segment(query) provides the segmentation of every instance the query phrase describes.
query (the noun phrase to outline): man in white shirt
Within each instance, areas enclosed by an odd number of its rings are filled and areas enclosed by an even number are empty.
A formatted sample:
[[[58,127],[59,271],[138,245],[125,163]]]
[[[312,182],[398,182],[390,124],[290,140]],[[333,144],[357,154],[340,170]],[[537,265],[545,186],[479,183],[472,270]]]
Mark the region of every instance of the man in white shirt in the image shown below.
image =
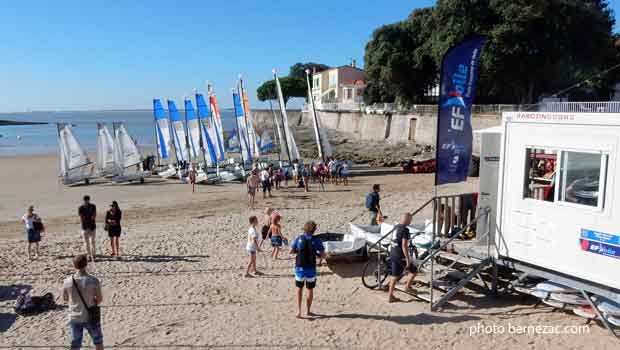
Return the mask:
[[[260,178],[262,186],[263,198],[264,199],[266,198],[266,194],[268,191],[269,197],[272,197],[271,190],[271,180],[269,172],[267,169],[263,169],[260,173]]]

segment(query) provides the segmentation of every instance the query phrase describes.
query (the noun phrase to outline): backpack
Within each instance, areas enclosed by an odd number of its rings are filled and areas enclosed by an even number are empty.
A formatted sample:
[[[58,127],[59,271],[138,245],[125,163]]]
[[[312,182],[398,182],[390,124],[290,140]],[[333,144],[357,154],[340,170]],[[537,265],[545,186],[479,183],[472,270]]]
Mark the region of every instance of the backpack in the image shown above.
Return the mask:
[[[302,235],[299,239],[299,244],[296,259],[296,266],[304,268],[312,268],[316,266],[316,255],[314,250],[312,238],[307,239]]]
[[[50,310],[55,309],[57,305],[56,304],[52,293],[48,293],[42,296],[32,296],[25,292],[18,297],[15,304],[14,309],[15,313],[22,316],[34,315]]]
[[[369,193],[366,197],[366,201],[365,205],[367,209],[374,209],[375,207],[375,200],[374,193]]]

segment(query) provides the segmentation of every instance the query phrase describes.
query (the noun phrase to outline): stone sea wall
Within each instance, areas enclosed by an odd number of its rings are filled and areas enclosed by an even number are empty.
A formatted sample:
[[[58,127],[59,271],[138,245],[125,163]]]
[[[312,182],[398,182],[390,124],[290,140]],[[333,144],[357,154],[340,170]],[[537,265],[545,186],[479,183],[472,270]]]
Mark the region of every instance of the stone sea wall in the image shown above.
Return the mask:
[[[388,115],[366,114],[359,112],[319,111],[318,115],[324,128],[337,131],[347,135],[352,139],[374,141],[387,141],[391,143],[403,143],[425,145],[434,145],[436,141],[437,123],[437,117],[433,115],[401,114]],[[475,115],[471,118],[473,130],[483,129],[502,124],[499,116]],[[291,127],[299,126],[306,127],[312,127],[309,113],[298,110],[287,111]],[[269,110],[258,110],[253,112],[255,122],[258,128],[273,128],[273,113]],[[479,139],[474,133],[474,153],[478,153],[479,147]]]

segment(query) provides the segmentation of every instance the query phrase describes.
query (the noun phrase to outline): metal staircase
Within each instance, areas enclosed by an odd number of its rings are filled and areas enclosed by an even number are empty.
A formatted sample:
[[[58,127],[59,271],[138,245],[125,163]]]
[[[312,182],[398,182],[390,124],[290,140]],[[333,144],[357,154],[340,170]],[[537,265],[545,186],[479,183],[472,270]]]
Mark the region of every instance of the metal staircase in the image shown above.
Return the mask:
[[[494,259],[491,253],[492,239],[488,223],[490,212],[488,208],[483,209],[472,221],[465,225],[460,225],[460,230],[445,238],[440,229],[442,220],[437,210],[445,210],[445,206],[439,206],[443,202],[452,203],[452,210],[455,206],[455,201],[460,195],[434,197],[412,213],[413,217],[432,204],[433,208],[433,243],[437,237],[441,243],[422,260],[416,261],[419,273],[415,280],[428,286],[428,291],[417,291],[413,293],[402,291],[416,298],[430,303],[431,310],[436,310],[444,305],[466,286],[475,282],[487,294],[495,294],[497,289],[497,271]],[[460,236],[483,220],[487,222],[487,230],[483,234],[477,233],[475,240],[469,242],[469,247],[454,252],[454,245],[458,244]],[[382,263],[381,254],[386,254],[384,240],[392,235],[394,228],[369,248],[377,251],[379,271]],[[490,286],[482,276],[482,272],[491,272],[491,281]],[[461,218],[457,218],[455,222],[462,223]]]

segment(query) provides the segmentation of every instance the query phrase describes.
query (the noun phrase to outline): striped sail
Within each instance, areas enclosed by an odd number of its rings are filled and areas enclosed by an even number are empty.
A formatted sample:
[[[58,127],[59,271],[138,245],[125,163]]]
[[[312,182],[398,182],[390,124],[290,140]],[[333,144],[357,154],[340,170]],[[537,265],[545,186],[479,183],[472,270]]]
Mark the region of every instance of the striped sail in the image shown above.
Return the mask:
[[[187,130],[189,137],[190,159],[197,160],[201,158],[203,154],[202,152],[200,124],[193,106],[191,100],[187,99],[184,102]]]
[[[276,84],[276,91],[278,96],[278,100],[280,108],[282,115],[283,123],[282,127],[284,131],[289,157],[290,155],[291,160],[300,159],[300,155],[293,135],[289,126],[288,118],[285,105],[281,87],[280,82],[275,71],[273,71],[274,77]]]
[[[157,147],[160,159],[166,161],[170,156],[170,151],[173,146],[170,131],[169,121],[166,117],[165,112],[161,103],[160,99],[153,99],[153,106],[155,125],[156,138],[157,142]]]
[[[215,95],[210,93],[209,99],[210,103],[212,120],[216,135],[217,139],[216,141],[218,153],[218,160],[224,160],[226,159],[224,138],[223,127],[221,118]]]
[[[172,124],[173,140],[175,146],[177,161],[189,161],[189,153],[187,148],[185,127],[175,104],[174,101],[167,100],[170,123]]]
[[[217,134],[212,121],[210,110],[206,103],[203,95],[196,92],[195,96],[199,120],[202,127],[203,146],[205,146],[206,154],[207,166],[216,166],[218,162],[218,151],[215,142],[216,142]]]
[[[236,119],[239,140],[241,148],[242,157],[243,157],[245,161],[253,161],[253,155],[250,149],[249,144],[247,138],[247,132],[245,122],[245,118],[243,109],[240,97],[238,93],[233,93],[233,102]]]
[[[254,158],[260,157],[260,148],[258,144],[258,136],[255,131],[253,124],[252,116],[250,110],[248,97],[246,89],[242,89],[243,103],[244,112],[246,124],[248,135],[248,143]]]

